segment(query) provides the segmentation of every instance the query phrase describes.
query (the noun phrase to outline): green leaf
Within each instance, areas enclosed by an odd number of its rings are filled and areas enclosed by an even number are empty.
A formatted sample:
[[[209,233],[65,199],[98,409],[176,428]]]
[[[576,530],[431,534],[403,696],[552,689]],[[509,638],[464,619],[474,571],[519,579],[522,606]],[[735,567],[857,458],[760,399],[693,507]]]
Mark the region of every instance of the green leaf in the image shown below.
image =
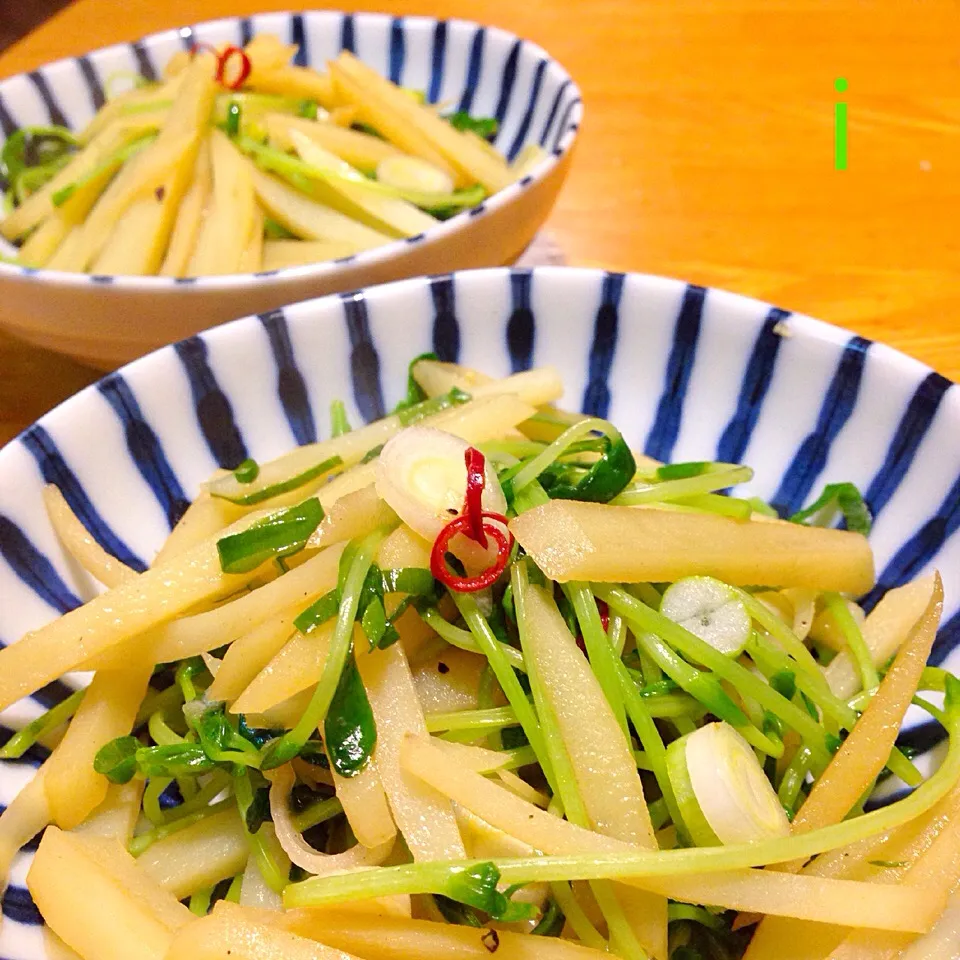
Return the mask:
[[[420,403],[427,399],[427,395],[420,386],[413,375],[414,365],[423,360],[439,360],[434,352],[426,352],[412,358],[408,366],[407,387],[404,399],[400,401],[394,411],[396,413]]]
[[[493,138],[497,133],[499,125],[497,120],[492,117],[473,117],[465,111],[457,111],[446,118],[455,129],[463,131],[470,131],[487,140]]]
[[[344,777],[353,777],[365,768],[376,745],[377,733],[373,712],[353,656],[349,655],[342,671],[336,691],[324,722],[324,739],[329,760],[334,771]]]
[[[255,765],[260,762],[258,748],[234,728],[232,719],[228,716],[223,703],[217,703],[205,710],[194,725],[202,748],[211,760],[221,763],[238,763]]]
[[[336,616],[339,610],[340,600],[339,590],[335,588],[321,597],[294,619],[294,627],[302,633],[307,634],[315,630]]]
[[[361,618],[361,626],[369,642],[371,649],[379,647],[387,631],[388,625],[383,603],[379,598],[374,598],[367,606]]]
[[[264,786],[256,789],[253,795],[253,799],[246,809],[244,815],[246,829],[251,834],[256,834],[264,823],[271,820],[269,797],[269,787]]]
[[[316,120],[318,116],[318,105],[316,101],[310,100],[305,100],[301,102],[298,111],[298,116],[308,119]]]
[[[285,737],[281,737],[267,743],[261,752],[260,769],[264,771],[282,766],[297,757],[301,750],[301,746]]]
[[[550,896],[540,919],[530,932],[531,935],[556,937],[560,935],[565,922],[565,917],[558,903],[554,898]]]
[[[214,769],[217,765],[207,754],[200,744],[184,743],[141,748],[136,751],[136,764],[141,774],[148,778],[165,777],[196,776]]]
[[[425,568],[413,567],[404,567],[381,571],[383,593],[404,593],[422,596],[430,596],[436,592],[436,582],[431,571]]]
[[[0,172],[10,182],[27,169],[49,163],[77,146],[78,142],[73,133],[65,127],[55,125],[22,127],[9,135],[0,151]]]
[[[620,435],[617,433],[608,437],[604,452],[588,469],[576,468],[568,464],[557,462],[542,473],[539,478],[542,485],[552,499],[568,499],[604,503],[608,502],[618,495],[629,484],[636,472],[636,462],[630,448]]]
[[[239,713],[238,718],[238,734],[259,749],[266,743],[282,735],[285,731],[281,729],[255,728],[251,728],[247,723],[245,715]]]
[[[323,519],[324,511],[318,499],[311,498],[298,505],[279,512],[273,516],[265,518],[244,531],[221,538],[216,542],[222,570],[226,573],[238,573],[249,572],[268,560],[278,557],[285,557],[299,552]]]
[[[137,770],[137,762],[136,755],[141,746],[140,742],[133,736],[122,736],[108,742],[96,754],[94,760],[94,768],[96,772],[106,776],[112,783],[125,784],[132,779]]]
[[[771,687],[787,700],[793,700],[796,693],[796,676],[794,672],[789,670],[782,670],[772,675],[769,680]]]
[[[536,914],[536,907],[530,903],[516,903],[497,889],[500,878],[500,874],[493,862],[486,862],[453,870],[444,892],[450,899],[482,910],[495,920],[503,922],[513,922],[530,918]]]
[[[802,523],[811,518],[819,525],[826,525],[832,521],[838,511],[842,514],[848,530],[868,536],[872,525],[872,516],[859,490],[853,483],[846,482],[827,485],[814,503],[789,517],[790,522]]]
[[[485,925],[476,910],[471,907],[439,894],[434,894],[433,899],[440,913],[448,923],[476,928],[480,928]]]

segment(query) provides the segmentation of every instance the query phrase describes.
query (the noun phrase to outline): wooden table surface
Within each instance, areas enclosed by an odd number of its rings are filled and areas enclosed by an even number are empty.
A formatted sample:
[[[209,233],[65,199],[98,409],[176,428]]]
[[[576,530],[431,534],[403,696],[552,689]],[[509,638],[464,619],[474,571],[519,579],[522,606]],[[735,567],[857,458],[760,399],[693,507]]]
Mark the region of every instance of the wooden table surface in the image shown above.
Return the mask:
[[[661,273],[744,292],[840,324],[903,349],[953,378],[960,377],[960,8],[956,0],[456,0],[375,0],[356,4],[343,0],[348,8],[465,17],[495,23],[538,42],[562,61],[583,89],[586,117],[573,171],[547,227],[571,263]],[[58,58],[199,19],[298,5],[296,0],[78,0],[0,57],[0,77]],[[93,371],[0,336],[0,443],[97,376]],[[840,76],[849,82],[849,163],[844,171],[834,169],[834,80]]]

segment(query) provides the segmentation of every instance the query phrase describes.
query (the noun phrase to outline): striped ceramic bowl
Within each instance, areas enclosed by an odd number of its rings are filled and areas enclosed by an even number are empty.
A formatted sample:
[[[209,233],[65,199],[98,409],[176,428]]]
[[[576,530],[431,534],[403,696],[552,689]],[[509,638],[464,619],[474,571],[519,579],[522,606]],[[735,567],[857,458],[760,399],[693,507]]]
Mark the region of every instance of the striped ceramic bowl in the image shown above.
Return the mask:
[[[931,659],[960,664],[960,461],[960,388],[913,359],[839,329],[748,299],[671,280],[569,268],[544,268],[531,271],[496,269],[420,278],[299,304],[230,323],[142,358],[67,401],[0,452],[0,639],[7,643],[90,597],[96,587],[63,553],[46,518],[40,494],[45,483],[57,483],[82,521],[105,548],[139,570],[146,566],[203,481],[216,467],[233,468],[248,456],[263,460],[328,434],[327,413],[332,399],[344,398],[353,422],[379,417],[404,395],[409,358],[428,350],[499,376],[543,363],[557,366],[566,386],[564,405],[615,421],[632,445],[659,459],[744,461],[757,470],[749,490],[791,513],[813,498],[826,481],[852,480],[863,490],[876,519],[872,536],[880,587],[865,600],[869,607],[881,592],[938,566],[946,587],[945,619]],[[39,960],[39,918],[23,886],[29,852],[18,858],[4,903],[0,958]],[[78,679],[68,678],[17,704],[0,719],[7,729],[17,727],[66,695]],[[23,761],[0,766],[0,802],[7,804],[44,756],[34,748]],[[933,745],[936,730],[910,714],[905,739],[924,749]]]
[[[495,147],[511,160],[530,142],[543,146],[549,155],[524,179],[421,235],[336,261],[261,273],[185,279],[89,275],[23,268],[0,262],[0,322],[15,336],[108,369],[157,347],[191,335],[218,322],[309,297],[425,273],[512,263],[529,243],[549,213],[568,170],[582,112],[580,92],[564,69],[538,46],[499,29],[460,20],[312,11],[297,14],[279,13],[224,19],[155,34],[137,42],[105,48],[81,57],[65,60],[0,82],[0,131],[5,139],[21,125],[57,123],[79,130],[103,103],[108,77],[131,69],[153,80],[176,52],[197,44],[242,44],[258,33],[274,34],[300,47],[296,63],[321,68],[342,50],[349,50],[392,81],[425,92],[428,99],[500,121]]]

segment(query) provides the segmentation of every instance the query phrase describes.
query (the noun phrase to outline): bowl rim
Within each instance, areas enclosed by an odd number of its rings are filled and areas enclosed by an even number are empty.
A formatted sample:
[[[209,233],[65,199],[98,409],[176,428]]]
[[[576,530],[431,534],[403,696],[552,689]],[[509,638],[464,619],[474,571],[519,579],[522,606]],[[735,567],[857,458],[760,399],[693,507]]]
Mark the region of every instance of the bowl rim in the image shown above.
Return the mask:
[[[563,132],[555,147],[524,176],[486,198],[476,207],[463,211],[412,237],[398,238],[375,248],[332,260],[265,271],[206,276],[171,277],[122,274],[94,274],[24,266],[0,259],[0,279],[34,282],[46,282],[68,287],[95,285],[104,288],[114,287],[148,293],[164,290],[201,290],[212,293],[235,290],[251,283],[276,284],[289,280],[328,277],[345,268],[369,268],[391,260],[413,244],[446,242],[469,223],[500,211],[527,189],[543,181],[570,154],[577,139],[584,112],[582,91],[563,64],[538,44],[501,27],[457,17],[444,18],[418,14],[406,16],[379,11],[352,11],[322,8],[298,10],[260,11],[243,15],[222,17],[157,31],[129,41],[124,41],[45,63],[0,80],[0,98],[9,83],[41,70],[56,68],[96,54],[123,50],[159,37],[179,35],[182,39],[201,29],[251,20],[259,16],[298,17],[318,13],[371,21],[394,20],[426,24],[458,24],[501,35],[510,42],[516,42],[560,71],[562,78],[557,94],[557,104],[563,90],[570,90],[571,97],[558,124]]]
[[[798,336],[838,346],[859,335],[848,328],[787,308],[781,308],[764,299],[710,285],[701,285],[676,277],[639,271],[609,269],[600,267],[572,265],[545,265],[532,267],[499,266],[458,270],[442,273],[419,275],[293,301],[276,308],[275,312],[306,311],[316,304],[348,301],[355,298],[388,297],[396,290],[402,293],[405,288],[447,280],[455,283],[458,277],[509,278],[518,275],[549,278],[572,276],[595,282],[614,276],[650,285],[702,286],[703,290],[722,303],[758,306],[768,310],[781,310],[789,319],[791,337]],[[197,338],[225,338],[245,328],[256,330],[261,315],[252,313],[216,324],[182,340],[162,345],[102,376],[58,403],[0,446],[0,471],[6,454],[35,426],[62,414],[65,407],[82,402],[80,398],[97,392],[100,384],[115,376],[140,376],[139,371],[159,362],[158,358],[181,344]],[[960,383],[940,373],[923,361],[885,342],[860,337],[880,349],[884,366],[898,371],[897,375],[908,376],[935,374],[953,387]]]

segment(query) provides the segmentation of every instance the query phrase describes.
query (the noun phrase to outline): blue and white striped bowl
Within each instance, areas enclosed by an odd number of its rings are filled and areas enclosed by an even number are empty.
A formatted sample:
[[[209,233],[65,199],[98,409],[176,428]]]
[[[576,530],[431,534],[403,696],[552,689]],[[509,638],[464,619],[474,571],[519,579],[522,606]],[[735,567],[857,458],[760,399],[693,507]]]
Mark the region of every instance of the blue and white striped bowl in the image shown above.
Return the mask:
[[[226,320],[310,297],[426,273],[512,263],[528,245],[550,211],[567,172],[582,114],[581,94],[565,70],[541,48],[500,29],[464,21],[328,11],[310,11],[224,19],[155,34],[136,42],[112,46],[77,58],[64,60],[0,82],[0,143],[21,125],[56,123],[80,130],[103,103],[106,80],[121,71],[134,71],[155,79],[174,54],[197,43],[242,44],[258,33],[274,34],[300,47],[295,63],[320,68],[346,48],[390,80],[424,92],[430,102],[448,103],[479,116],[494,116],[500,122],[495,146],[510,160],[531,142],[543,146],[548,156],[529,175],[475,207],[417,236],[336,261],[268,272],[178,280],[154,277],[100,276],[23,268],[0,262],[0,298],[5,306],[0,321],[18,337],[107,369]]]
[[[327,412],[333,399],[344,398],[353,422],[379,417],[403,396],[409,358],[427,350],[498,376],[540,364],[556,365],[566,386],[564,405],[614,420],[632,445],[659,459],[744,461],[757,470],[749,490],[791,513],[810,500],[827,481],[853,480],[864,492],[877,519],[872,536],[880,586],[868,597],[938,567],[947,586],[944,622],[931,659],[949,661],[960,639],[960,389],[912,358],[833,327],[738,296],[654,277],[569,268],[542,268],[531,271],[485,270],[411,280],[311,301],[236,321],[151,354],[76,395],[0,451],[0,638],[6,644],[91,596],[95,585],[65,556],[45,516],[41,495],[44,483],[56,483],[100,544],[138,570],[146,566],[204,479],[217,467],[232,468],[248,456],[263,460],[328,434]],[[39,959],[37,917],[23,887],[27,856],[17,862],[3,909],[8,919],[0,936],[0,958]],[[21,725],[68,692],[70,677],[11,707],[1,720],[8,728]],[[0,801],[7,804],[43,755],[37,748],[21,763],[5,763],[0,774]],[[931,746],[933,728],[910,716],[908,738],[923,748]]]

